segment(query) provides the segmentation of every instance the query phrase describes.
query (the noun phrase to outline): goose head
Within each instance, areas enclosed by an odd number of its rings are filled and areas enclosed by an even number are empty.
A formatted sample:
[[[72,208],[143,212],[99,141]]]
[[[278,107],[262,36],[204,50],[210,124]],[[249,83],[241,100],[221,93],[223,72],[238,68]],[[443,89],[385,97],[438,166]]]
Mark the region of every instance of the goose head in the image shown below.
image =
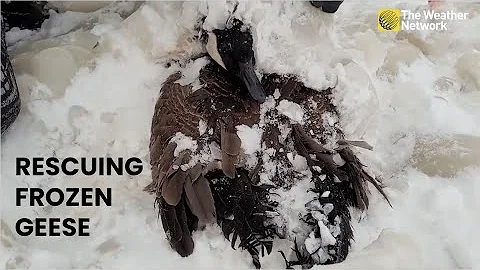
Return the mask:
[[[335,13],[339,8],[343,1],[310,1],[313,6],[319,8],[321,8],[323,12],[328,13]]]
[[[265,102],[266,94],[255,72],[255,59],[253,49],[253,38],[249,29],[239,19],[232,19],[224,29],[218,29],[208,32],[208,38],[206,48],[208,53],[213,60],[231,74],[236,76],[242,81],[252,98],[261,103]]]

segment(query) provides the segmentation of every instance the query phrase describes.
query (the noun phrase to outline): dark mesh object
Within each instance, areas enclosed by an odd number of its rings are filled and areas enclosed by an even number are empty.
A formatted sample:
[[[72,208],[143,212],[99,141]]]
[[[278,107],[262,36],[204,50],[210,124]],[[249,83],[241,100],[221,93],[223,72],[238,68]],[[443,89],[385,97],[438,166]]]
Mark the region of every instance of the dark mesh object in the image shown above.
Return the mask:
[[[21,103],[19,94],[12,66],[7,51],[7,47],[5,39],[5,26],[3,22],[3,18],[2,16],[1,37],[1,63],[2,67],[1,80],[1,132],[2,136],[4,133],[11,125],[16,119],[20,111],[20,107]]]
[[[47,5],[47,1],[20,1],[1,1],[1,13],[5,24],[5,31],[9,31],[10,28],[17,27],[21,29],[36,29],[40,27],[45,19],[47,19],[49,16]]]

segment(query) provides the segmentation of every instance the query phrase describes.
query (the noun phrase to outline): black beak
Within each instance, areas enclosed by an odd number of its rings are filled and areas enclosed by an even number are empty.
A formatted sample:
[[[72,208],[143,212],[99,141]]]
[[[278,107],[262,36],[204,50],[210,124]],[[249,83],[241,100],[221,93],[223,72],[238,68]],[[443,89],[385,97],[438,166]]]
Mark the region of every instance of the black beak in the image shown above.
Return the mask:
[[[245,63],[239,62],[239,76],[241,80],[242,80],[253,99],[261,103],[265,102],[266,96],[265,92],[257,76],[256,75],[252,64],[251,61],[249,61]]]

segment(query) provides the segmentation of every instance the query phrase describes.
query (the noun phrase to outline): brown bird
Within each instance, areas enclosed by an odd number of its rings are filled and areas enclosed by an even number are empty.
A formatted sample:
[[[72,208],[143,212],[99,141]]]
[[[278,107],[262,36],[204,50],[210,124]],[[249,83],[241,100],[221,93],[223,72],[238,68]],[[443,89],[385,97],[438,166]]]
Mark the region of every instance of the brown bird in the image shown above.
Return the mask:
[[[322,246],[329,256],[320,258],[308,250],[308,255],[296,247],[297,261],[288,261],[287,266],[298,264],[308,266],[340,262],[347,256],[352,234],[348,205],[364,210],[368,207],[367,182],[371,182],[385,196],[376,180],[363,170],[363,166],[350,149],[350,145],[366,147],[366,143],[346,141],[337,123],[330,124],[326,116],[337,117],[337,112],[330,99],[331,89],[317,91],[306,87],[294,75],[264,74],[261,84],[254,71],[255,60],[252,49],[253,43],[250,31],[237,19],[223,30],[215,30],[208,36],[207,51],[213,61],[200,70],[198,83],[182,85],[180,81],[181,73],[172,74],[164,84],[155,107],[152,123],[150,147],[150,161],[152,168],[152,183],[145,188],[149,192],[155,194],[164,230],[171,245],[182,257],[190,255],[194,248],[192,233],[199,225],[216,222],[220,225],[224,234],[232,243],[234,249],[238,237],[241,246],[252,255],[255,266],[260,267],[258,255],[272,252],[272,237],[284,237],[267,212],[275,212],[276,203],[270,199],[271,188],[289,188],[297,182],[297,173],[288,158],[288,152],[304,156],[319,198],[305,206],[309,214],[302,219],[311,227],[313,237],[322,238],[320,222],[327,226],[338,226],[339,232],[334,235],[336,242]],[[260,184],[259,174],[267,170],[260,157],[254,170],[245,166],[240,139],[235,128],[239,125],[251,126],[261,124],[263,130],[262,153],[272,148],[274,152],[270,158],[277,164],[272,176],[273,185]],[[272,110],[261,110],[266,97],[274,95],[277,90],[279,96],[277,102],[288,100],[303,108],[305,121],[301,123],[294,122]],[[279,123],[290,129],[285,139],[281,140]],[[335,147],[326,148],[327,142],[334,142]],[[319,221],[319,212],[326,218]]]
[[[146,187],[146,191],[156,194],[164,229],[173,248],[183,257],[191,254],[194,246],[191,234],[197,226],[197,222],[210,223],[215,221],[215,206],[212,193],[205,175],[219,164],[214,160],[207,162],[197,162],[193,160],[195,153],[187,149],[177,153],[177,142],[170,140],[179,132],[198,143],[198,149],[207,151],[213,141],[221,148],[221,169],[226,177],[235,178],[241,149],[240,139],[236,133],[236,126],[242,124],[251,126],[259,121],[259,103],[264,101],[265,95],[253,68],[255,62],[252,49],[253,41],[250,32],[243,30],[241,21],[235,19],[229,27],[223,30],[215,30],[210,34],[207,49],[214,59],[221,61],[221,66],[213,63],[208,65],[201,70],[199,80],[202,87],[194,92],[191,85],[183,86],[175,82],[182,76],[178,73],[170,76],[164,84],[155,107],[155,111],[152,121],[150,152],[152,171],[152,183]],[[200,123],[205,123],[207,132],[200,134],[199,129]],[[192,167],[186,165],[193,162]]]

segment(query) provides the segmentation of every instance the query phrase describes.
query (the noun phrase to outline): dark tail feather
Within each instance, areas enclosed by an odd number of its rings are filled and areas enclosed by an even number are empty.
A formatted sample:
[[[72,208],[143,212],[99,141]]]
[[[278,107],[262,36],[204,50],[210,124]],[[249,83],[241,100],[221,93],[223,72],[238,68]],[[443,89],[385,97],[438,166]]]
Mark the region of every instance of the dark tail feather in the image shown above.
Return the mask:
[[[375,187],[382,195],[391,207],[392,205],[387,196],[378,182],[363,169],[363,166],[359,160],[350,148],[344,147],[338,152],[342,158],[346,161],[345,170],[349,176],[350,180],[353,182],[355,190],[355,194],[358,194],[356,203],[354,205],[363,210],[362,206],[363,204],[367,209],[369,205],[368,197],[366,193],[366,183],[367,181],[373,184]]]
[[[180,152],[171,165],[168,169],[162,181],[161,188],[161,195],[165,200],[168,203],[172,205],[177,205],[181,199],[182,193],[183,195],[184,185],[187,177],[187,173],[179,167],[188,161],[190,157],[190,153],[189,149],[184,151]]]
[[[342,172],[338,170],[338,168],[333,159],[332,153],[333,152],[325,148],[318,143],[309,136],[307,134],[301,126],[297,124],[293,126],[293,136],[296,149],[298,153],[307,159],[307,164],[311,167],[316,165],[321,167],[325,172],[331,176],[336,176],[343,181],[344,176]],[[317,162],[313,160],[310,155],[313,155],[317,158]]]
[[[156,198],[160,208],[160,213],[163,227],[172,248],[176,251],[183,257],[189,256],[193,252],[194,244],[192,237],[192,230],[195,220],[192,220],[193,216],[190,216],[190,223],[188,215],[189,216],[186,210],[185,203],[185,199],[183,199],[175,206],[170,205],[161,198]]]
[[[226,176],[219,170],[213,171],[206,175],[210,181],[214,198],[217,215],[217,221],[222,229],[224,235],[231,243],[232,248],[239,247],[247,251],[252,255],[253,263],[257,269],[260,267],[259,257],[271,253],[273,246],[273,238],[276,233],[274,225],[270,225],[271,221],[266,211],[271,211],[276,207],[276,203],[270,200],[269,193],[270,186],[262,185],[253,185],[251,180],[247,171],[243,169],[238,169],[237,172],[238,177],[233,181]],[[236,242],[240,239],[240,245]]]
[[[300,125],[295,125],[293,128],[293,136],[296,148],[300,155],[305,157],[309,166],[313,166],[313,164],[317,162],[311,159],[310,155],[314,155],[320,163],[320,167],[329,175],[338,177],[342,181],[347,180],[352,183],[355,201],[351,203],[352,205],[362,210],[368,208],[369,203],[366,188],[366,181],[371,182],[387,201],[391,205],[389,200],[379,183],[366,172],[363,168],[364,167],[354,153],[346,144],[348,143],[352,145],[360,145],[360,147],[371,148],[368,144],[360,142],[342,140],[342,147],[338,150],[338,154],[345,160],[346,164],[340,167],[335,164],[332,154],[336,152],[326,149],[311,138],[306,133]],[[347,198],[351,198],[351,196],[344,196]]]

